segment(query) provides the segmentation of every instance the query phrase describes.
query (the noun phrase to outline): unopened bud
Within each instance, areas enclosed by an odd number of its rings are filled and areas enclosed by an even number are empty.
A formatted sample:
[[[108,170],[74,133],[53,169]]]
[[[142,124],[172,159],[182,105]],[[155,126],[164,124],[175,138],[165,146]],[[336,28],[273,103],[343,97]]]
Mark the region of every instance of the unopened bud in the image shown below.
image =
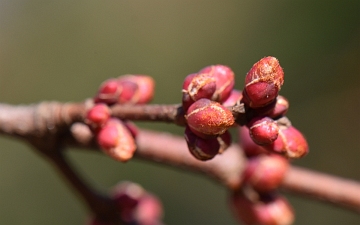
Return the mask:
[[[102,150],[107,154],[113,158],[120,161],[125,162],[131,159],[136,149],[136,145],[133,136],[123,123],[118,119],[113,118],[108,121],[99,131],[97,134],[97,141]]]
[[[251,120],[248,125],[250,134],[251,137],[254,142],[259,145],[267,145],[272,143],[277,139],[279,131],[279,128],[275,121],[268,117],[258,117]]]
[[[154,81],[150,76],[144,75],[123,75],[118,78],[118,83],[120,87],[120,94],[118,99],[118,103],[142,104],[147,103],[152,100],[154,93],[154,89],[155,85]]]
[[[108,79],[102,83],[98,91],[98,92],[94,98],[94,102],[97,103],[105,103],[110,105],[115,103],[119,100],[118,99],[120,92],[119,85],[116,79]]]
[[[243,92],[244,97],[243,100],[245,104],[252,108],[259,108],[271,103],[278,95],[278,93],[284,81],[284,73],[277,59],[269,56],[262,59],[253,65],[253,66],[247,74],[245,80],[245,88]]]
[[[114,188],[113,193],[113,197],[112,197],[115,201],[117,207],[123,221],[128,222],[132,222],[135,220],[134,215],[134,213],[137,207],[140,200],[146,193],[146,191],[139,185],[135,183],[126,181],[120,183]]]
[[[249,225],[291,225],[294,221],[294,213],[291,206],[284,197],[278,196],[272,196],[265,200],[263,199],[250,199],[242,193],[236,193],[231,196],[231,206],[232,210],[239,222]]]
[[[94,106],[87,112],[85,121],[92,129],[96,129],[103,126],[108,120],[110,117],[110,111],[109,107],[105,104],[101,103],[99,103]]]
[[[262,155],[249,159],[248,163],[244,171],[243,176],[244,181],[250,185],[256,190],[260,192],[267,192],[272,191],[279,187],[282,181],[289,166],[288,160],[283,157],[279,155],[271,154],[273,155]]]
[[[190,127],[186,127],[184,136],[188,146],[188,148],[191,154],[196,158],[203,161],[212,159],[213,158],[219,153],[220,148],[220,144],[217,138],[217,137],[210,138],[208,139],[204,139],[194,134],[189,128]]]
[[[207,73],[200,73],[198,74],[194,73],[187,76],[183,84],[183,98],[182,100],[184,109],[187,110],[190,105],[196,101],[202,98],[205,98],[210,99],[215,91],[216,88],[215,77]]]
[[[279,133],[278,137],[272,144],[265,146],[268,150],[273,151],[277,153],[283,154],[285,156],[289,158],[300,158],[304,156],[308,153],[309,150],[307,142],[305,138],[300,131],[298,131],[295,127],[291,126],[280,126]]]
[[[140,198],[134,214],[135,219],[139,225],[156,225],[160,224],[160,221],[163,215],[163,208],[161,203],[159,199],[155,196],[151,194],[147,193],[142,197]]]
[[[193,132],[197,134],[213,135],[217,135],[222,134],[230,127],[234,124],[234,119],[232,113],[225,107],[216,102],[206,99],[200,99],[191,105],[187,111],[186,118],[188,125]]]
[[[212,98],[211,99],[213,100],[221,103],[225,101],[230,95],[232,88],[233,90],[235,80],[234,73],[230,68],[224,65],[211,65],[213,66],[208,66],[199,71],[199,73],[208,73],[215,77],[216,81],[216,90]]]
[[[268,154],[268,151],[263,147],[255,143],[250,136],[249,131],[249,129],[245,126],[243,126],[238,128],[239,136],[239,144],[242,148],[244,152],[247,157],[251,157],[256,156],[262,154]]]
[[[217,140],[220,145],[219,154],[221,154],[231,145],[232,139],[230,132],[228,130],[223,134],[219,135],[217,138]]]
[[[257,116],[266,116],[271,118],[274,119],[281,118],[279,117],[285,116],[289,108],[289,104],[288,100],[284,97],[280,95],[278,95],[278,97],[273,102],[268,105],[259,108],[253,109],[254,113],[253,114]]]
[[[242,91],[234,89],[231,92],[230,96],[222,103],[223,106],[228,107],[234,106],[238,101],[241,101],[242,97]]]

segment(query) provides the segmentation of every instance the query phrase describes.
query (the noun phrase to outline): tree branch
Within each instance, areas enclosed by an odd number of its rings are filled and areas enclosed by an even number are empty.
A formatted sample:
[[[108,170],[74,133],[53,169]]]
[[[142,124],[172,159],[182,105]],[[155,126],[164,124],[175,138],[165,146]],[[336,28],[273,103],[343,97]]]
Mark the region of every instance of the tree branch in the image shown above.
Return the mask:
[[[56,140],[64,147],[72,146],[90,149],[98,149],[92,135],[87,126],[81,123],[84,119],[89,103],[69,103],[63,104],[54,102],[46,103],[36,105],[22,106],[13,106],[0,104],[0,133],[25,139],[34,145],[52,151],[53,147],[47,149],[46,145],[54,145],[52,140]],[[140,158],[204,173],[230,189],[238,189],[241,185],[241,174],[246,161],[239,146],[233,145],[222,154],[207,162],[201,162],[191,156],[183,139],[169,134],[142,130],[137,137],[138,148],[136,156]],[[282,189],[286,191],[348,208],[360,213],[360,183],[316,172],[295,167],[291,167],[282,184]],[[135,106],[126,105],[112,107],[112,114],[123,119],[173,122],[179,125],[183,124],[183,115],[178,105],[141,105]],[[73,171],[66,162],[53,159],[56,166],[74,187],[78,182],[69,171]]]

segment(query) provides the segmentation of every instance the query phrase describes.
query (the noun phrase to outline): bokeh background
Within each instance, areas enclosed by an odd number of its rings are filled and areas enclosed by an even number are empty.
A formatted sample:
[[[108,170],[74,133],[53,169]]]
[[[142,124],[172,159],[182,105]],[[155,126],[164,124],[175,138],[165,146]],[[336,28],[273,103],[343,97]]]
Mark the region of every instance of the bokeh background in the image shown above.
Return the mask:
[[[311,151],[307,157],[294,162],[294,164],[348,178],[360,180],[360,119],[360,1],[248,1],[226,0],[222,1],[196,0],[169,1],[163,0],[102,1],[86,0],[72,1],[68,0],[50,1],[0,0],[0,101],[13,104],[28,104],[45,100],[70,101],[80,101],[94,95],[100,83],[105,79],[129,73],[150,74],[156,81],[157,87],[154,103],[180,103],[182,81],[186,75],[211,64],[228,64],[236,73],[236,87],[240,89],[243,85],[245,74],[256,61],[265,56],[276,56],[285,70],[285,84],[280,93],[290,100],[291,106],[288,114],[292,121],[307,137]],[[227,193],[222,187],[204,177],[142,161],[134,160],[126,164],[117,163],[101,154],[71,151],[70,156],[82,173],[98,188],[106,190],[121,180],[131,180],[139,183],[162,199],[165,209],[165,223],[174,225],[195,224],[203,225],[236,224],[227,207]],[[50,165],[24,144],[12,139],[0,137],[0,224],[14,225],[49,224],[83,224],[88,214],[80,201],[52,169]],[[360,224],[360,216],[352,212],[294,196],[288,196],[296,211],[296,224],[336,225],[341,224]],[[167,131],[181,135],[182,129],[169,124],[137,123],[142,127]]]

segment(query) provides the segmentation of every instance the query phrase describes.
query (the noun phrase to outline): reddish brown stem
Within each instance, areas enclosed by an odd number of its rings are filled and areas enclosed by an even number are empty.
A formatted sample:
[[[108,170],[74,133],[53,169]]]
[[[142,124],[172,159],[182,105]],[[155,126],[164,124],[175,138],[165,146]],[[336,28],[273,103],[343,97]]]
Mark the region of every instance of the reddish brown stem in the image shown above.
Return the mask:
[[[36,146],[42,146],[45,150],[47,145],[51,146],[50,150],[53,149],[53,139],[65,147],[70,145],[90,149],[97,148],[88,127],[81,123],[73,124],[84,120],[86,111],[86,104],[80,103],[73,104],[49,103],[42,103],[38,105],[22,106],[12,106],[0,104],[0,133],[20,137],[30,142]],[[241,186],[241,174],[246,161],[239,146],[233,145],[224,153],[207,162],[201,162],[193,158],[188,151],[183,138],[157,132],[141,131],[137,139],[138,148],[137,156],[146,159],[205,173],[231,189],[236,189]],[[360,183],[294,167],[291,167],[282,185],[283,190],[346,207],[360,213]],[[124,119],[174,122],[180,124],[182,115],[178,105],[162,106],[158,105],[154,106],[148,105],[146,106],[113,106],[113,114]],[[54,160],[55,164],[74,187],[81,192],[84,187],[78,188],[85,184],[79,185],[79,178],[65,161]]]

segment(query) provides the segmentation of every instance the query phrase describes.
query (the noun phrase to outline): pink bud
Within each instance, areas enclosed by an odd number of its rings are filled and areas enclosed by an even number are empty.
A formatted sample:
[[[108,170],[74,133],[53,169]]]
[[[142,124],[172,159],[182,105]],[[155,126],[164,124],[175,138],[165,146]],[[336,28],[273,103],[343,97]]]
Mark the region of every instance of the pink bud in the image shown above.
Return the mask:
[[[271,103],[276,98],[281,87],[284,81],[284,74],[279,62],[276,58],[268,56],[262,59],[253,65],[253,66],[247,74],[245,80],[245,88],[243,92],[244,97],[243,100],[249,107],[253,108],[257,108],[262,107]]]
[[[86,122],[91,128],[96,129],[99,127],[103,126],[108,120],[110,117],[110,110],[108,106],[102,103],[98,103],[90,109],[87,113],[86,118]]]
[[[122,122],[118,119],[113,118],[108,121],[99,131],[97,134],[97,141],[102,150],[107,154],[113,158],[120,161],[125,162],[131,159],[136,149],[136,145],[131,133]]]
[[[223,134],[219,135],[217,138],[217,140],[220,145],[219,154],[221,154],[231,145],[232,139],[230,132],[228,130]]]
[[[185,110],[187,110],[190,105],[196,101],[202,98],[206,98],[210,99],[215,91],[216,89],[215,77],[207,73],[203,73],[195,74],[195,73],[187,76],[185,79],[182,92],[183,92],[183,101],[182,99],[184,111]]]
[[[190,106],[185,117],[190,128],[195,134],[216,135],[223,134],[226,130],[234,124],[234,119],[232,113],[228,109],[216,102],[206,99],[200,99],[194,103]]]
[[[222,103],[223,102],[229,97],[232,90],[234,86],[235,79],[234,76],[234,72],[228,67],[224,65],[211,65],[213,66],[208,66],[199,71],[199,73],[208,73],[216,78],[216,90],[212,98],[211,99],[218,102]]]
[[[259,145],[265,145],[273,143],[277,138],[279,132],[279,128],[275,121],[268,117],[258,117],[251,120],[248,125],[250,134],[251,137],[254,142]]]
[[[186,127],[184,136],[188,146],[190,153],[196,158],[203,161],[212,159],[214,156],[218,154],[220,149],[220,145],[216,137],[211,138],[207,139],[204,139],[195,135],[189,128],[190,127]]]
[[[234,106],[238,101],[241,101],[242,97],[242,91],[238,90],[234,90],[236,89],[232,90],[230,95],[222,104],[223,106],[228,107]]]
[[[154,81],[150,76],[142,75],[123,75],[118,78],[118,82],[120,89],[120,94],[118,99],[118,103],[123,104],[123,103],[138,104],[142,104],[147,103],[152,100],[154,93],[154,89],[155,85]]]
[[[147,193],[140,199],[136,208],[134,218],[135,216],[135,219],[139,225],[158,225],[163,215],[163,208],[161,203],[159,199],[155,196]]]
[[[285,156],[289,158],[300,158],[304,156],[308,153],[309,150],[307,142],[302,133],[292,126],[287,127],[285,126],[280,126],[279,132],[279,136],[278,137],[272,144],[265,146],[268,150],[273,151],[277,153],[283,154]]]
[[[271,155],[262,155],[249,159],[248,163],[244,171],[243,176],[244,181],[250,185],[256,190],[260,192],[267,192],[272,191],[279,187],[282,181],[289,166],[288,160],[283,157],[278,155],[273,154]]]
[[[239,143],[242,148],[243,149],[245,154],[247,157],[251,157],[256,156],[262,154],[267,154],[268,152],[265,148],[261,146],[256,144],[251,138],[249,133],[249,129],[247,127],[243,126],[244,127],[239,127]]]
[[[290,205],[284,197],[278,196],[272,196],[265,200],[257,199],[250,199],[242,193],[236,193],[231,196],[231,206],[232,210],[239,222],[249,225],[291,225],[294,221],[294,213]]]
[[[117,102],[118,97],[120,93],[120,91],[118,83],[116,79],[107,79],[109,80],[104,81],[101,85],[98,92],[94,98],[94,102],[96,103],[100,103],[113,104]]]

